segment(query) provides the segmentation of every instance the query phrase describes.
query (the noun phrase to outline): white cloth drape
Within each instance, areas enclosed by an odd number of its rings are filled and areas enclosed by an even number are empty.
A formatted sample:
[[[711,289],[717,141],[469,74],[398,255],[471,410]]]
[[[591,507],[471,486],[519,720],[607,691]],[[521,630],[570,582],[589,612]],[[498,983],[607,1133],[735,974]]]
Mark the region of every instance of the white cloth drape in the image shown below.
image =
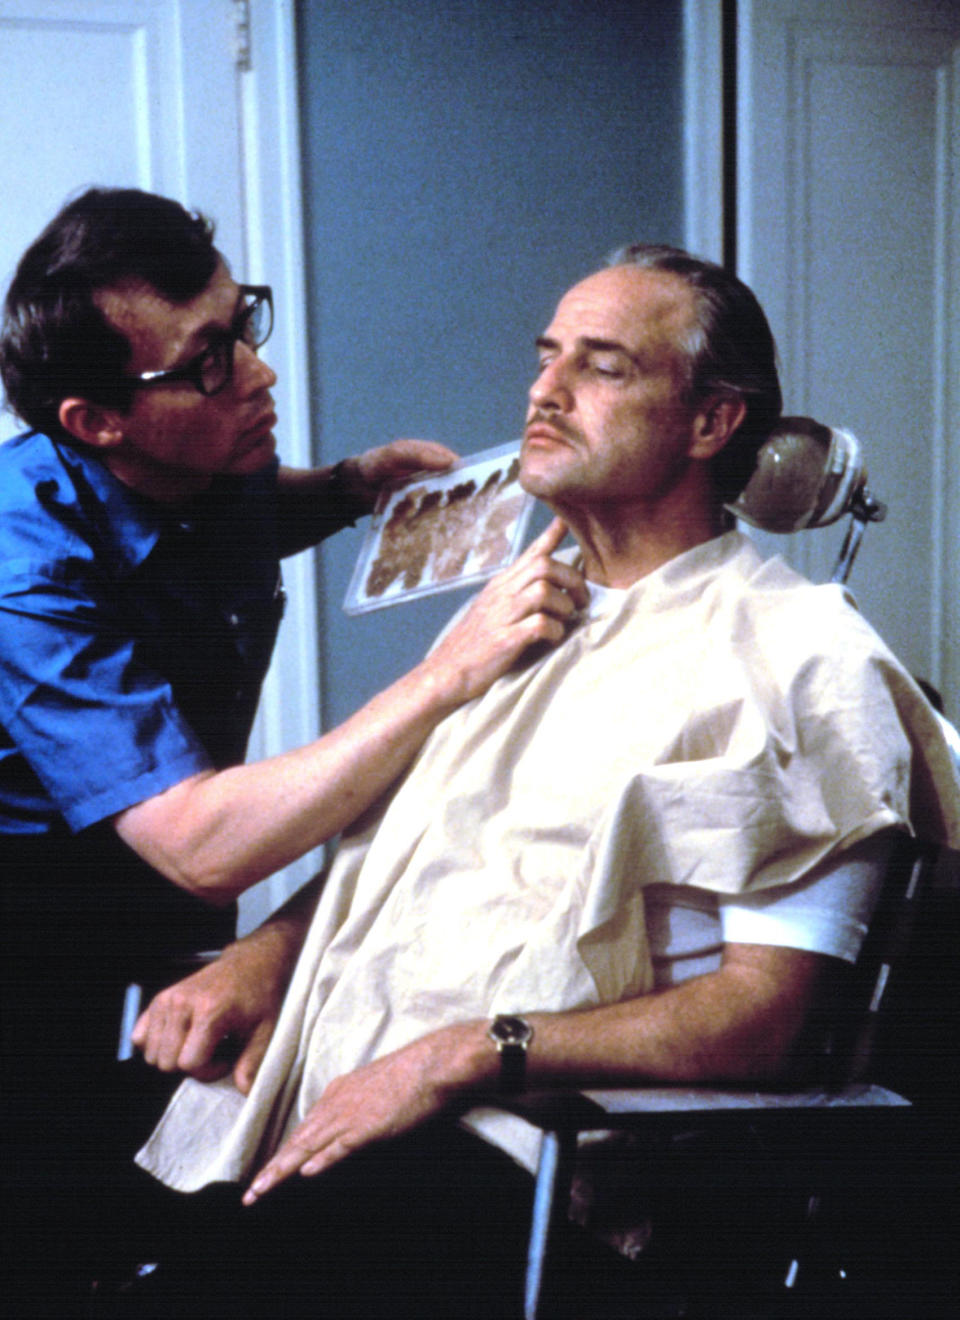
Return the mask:
[[[576,1008],[642,994],[653,983],[644,927],[644,885],[660,881],[729,894],[790,883],[827,856],[884,827],[898,824],[960,842],[957,779],[936,719],[922,695],[838,586],[812,586],[778,560],[762,563],[747,538],[732,532],[683,554],[623,593],[603,597],[560,646],[507,676],[440,725],[383,811],[340,849],[304,947],[275,1036],[248,1098],[229,1082],[184,1084],[139,1159],[154,1174],[181,1190],[249,1175],[306,1113],[331,1079],[445,1024],[495,1013]]]

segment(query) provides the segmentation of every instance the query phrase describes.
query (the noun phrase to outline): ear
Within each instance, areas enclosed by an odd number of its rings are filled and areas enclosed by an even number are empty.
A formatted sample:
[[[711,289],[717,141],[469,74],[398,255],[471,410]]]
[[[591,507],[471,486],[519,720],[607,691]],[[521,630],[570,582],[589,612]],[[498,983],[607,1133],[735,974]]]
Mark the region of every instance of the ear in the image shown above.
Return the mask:
[[[66,398],[60,403],[58,414],[60,424],[70,435],[88,445],[99,448],[113,448],[120,444],[125,435],[119,412],[90,402],[82,398]]]
[[[726,392],[710,395],[698,411],[694,420],[690,457],[701,460],[710,460],[726,445],[746,417],[747,405],[739,394]]]

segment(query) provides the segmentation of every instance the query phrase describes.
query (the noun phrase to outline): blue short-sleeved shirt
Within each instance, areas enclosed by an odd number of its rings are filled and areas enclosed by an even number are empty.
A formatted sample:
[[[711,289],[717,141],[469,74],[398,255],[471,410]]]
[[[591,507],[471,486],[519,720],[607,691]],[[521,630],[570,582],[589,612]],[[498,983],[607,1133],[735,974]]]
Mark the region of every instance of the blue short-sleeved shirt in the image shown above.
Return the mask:
[[[190,503],[172,508],[143,498],[120,483],[92,453],[37,433],[26,433],[0,446],[0,834],[54,834],[82,830],[205,769],[241,762],[274,643],[283,603],[275,536],[276,463],[251,477],[222,476]]]

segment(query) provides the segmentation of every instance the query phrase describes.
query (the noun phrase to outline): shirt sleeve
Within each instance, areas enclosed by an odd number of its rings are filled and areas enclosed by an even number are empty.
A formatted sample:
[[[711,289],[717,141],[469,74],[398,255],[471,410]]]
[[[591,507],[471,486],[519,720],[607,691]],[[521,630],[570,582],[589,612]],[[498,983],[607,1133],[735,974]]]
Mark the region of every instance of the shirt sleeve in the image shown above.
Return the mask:
[[[883,831],[857,844],[795,884],[718,900],[722,942],[756,944],[793,948],[856,961],[879,895],[895,835],[893,831]]]
[[[137,658],[135,643],[85,580],[29,565],[5,566],[5,590],[0,603],[0,721],[72,829],[79,830],[159,793],[211,765],[201,742],[179,712],[168,684]]]

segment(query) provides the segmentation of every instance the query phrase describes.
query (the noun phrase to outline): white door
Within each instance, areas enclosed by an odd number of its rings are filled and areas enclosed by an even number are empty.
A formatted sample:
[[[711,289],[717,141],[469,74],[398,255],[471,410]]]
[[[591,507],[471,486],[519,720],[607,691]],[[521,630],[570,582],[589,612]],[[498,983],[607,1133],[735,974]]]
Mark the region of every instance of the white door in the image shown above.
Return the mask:
[[[217,221],[219,242],[235,263],[243,258],[241,143],[235,62],[231,49],[231,5],[222,1],[179,4],[172,0],[0,0],[0,81],[5,93],[0,125],[0,188],[4,214],[0,237],[0,281],[5,289],[20,253],[69,195],[91,184],[134,186],[173,196],[210,213]],[[4,417],[4,436],[11,434],[14,422]]]
[[[960,0],[741,0],[738,8],[737,267],[770,314],[783,362],[787,412],[810,413],[826,423],[850,426],[866,448],[871,490],[890,505],[887,523],[869,528],[850,582],[862,609],[909,668],[942,688],[952,719],[960,716],[960,279]],[[789,556],[815,579],[828,576],[843,528],[794,537]]]
[[[217,241],[238,277],[274,285],[278,316],[268,354],[280,377],[277,393],[281,451],[286,462],[309,464],[311,447],[307,414],[296,90],[292,9],[283,0],[0,0],[0,83],[4,93],[0,121],[0,194],[4,216],[0,231],[0,286],[5,290],[22,251],[70,195],[90,185],[134,186],[171,196],[210,215],[217,223]],[[313,560],[301,555],[287,568],[288,613],[253,739],[251,755],[262,756],[316,737],[319,722]],[[317,864],[315,857],[244,897],[242,926],[257,921]],[[13,435],[20,426],[6,413],[0,420],[0,440]]]

